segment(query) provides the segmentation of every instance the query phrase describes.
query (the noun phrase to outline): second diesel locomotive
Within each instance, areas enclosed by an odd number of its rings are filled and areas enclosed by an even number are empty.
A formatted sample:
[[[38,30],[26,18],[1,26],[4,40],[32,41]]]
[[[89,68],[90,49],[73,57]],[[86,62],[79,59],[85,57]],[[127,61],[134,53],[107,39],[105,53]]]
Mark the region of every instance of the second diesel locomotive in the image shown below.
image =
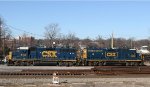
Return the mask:
[[[8,65],[33,65],[46,62],[49,63],[54,63],[55,65],[64,66],[78,66],[82,65],[86,66],[86,65],[90,66],[94,66],[99,65],[99,66],[108,64],[109,63],[113,63],[117,64],[119,63],[127,65],[142,65],[143,63],[143,57],[139,52],[138,54],[136,49],[127,49],[119,48],[121,49],[103,48],[86,48],[82,49],[70,48],[53,48],[35,47],[20,47],[14,51],[10,52],[8,61]]]

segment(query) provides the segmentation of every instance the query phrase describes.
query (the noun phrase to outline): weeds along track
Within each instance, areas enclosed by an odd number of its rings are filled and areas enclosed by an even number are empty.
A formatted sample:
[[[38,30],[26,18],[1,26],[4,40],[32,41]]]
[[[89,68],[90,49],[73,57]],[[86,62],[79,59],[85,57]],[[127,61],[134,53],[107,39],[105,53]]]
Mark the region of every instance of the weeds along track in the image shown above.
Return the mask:
[[[83,76],[87,77],[86,76],[94,75],[92,76],[103,75],[116,75],[131,74],[150,74],[150,66],[95,66],[94,68],[88,69],[78,69],[78,70],[76,69],[62,70],[63,69],[59,70],[50,70],[34,69],[23,69],[20,71],[10,72],[12,71],[6,72],[0,72],[0,77],[2,76],[13,77],[11,76],[17,77],[21,77],[21,76],[23,77],[28,76],[32,77],[33,75],[33,77],[40,76],[46,77],[47,76],[53,76],[54,72],[57,76]]]

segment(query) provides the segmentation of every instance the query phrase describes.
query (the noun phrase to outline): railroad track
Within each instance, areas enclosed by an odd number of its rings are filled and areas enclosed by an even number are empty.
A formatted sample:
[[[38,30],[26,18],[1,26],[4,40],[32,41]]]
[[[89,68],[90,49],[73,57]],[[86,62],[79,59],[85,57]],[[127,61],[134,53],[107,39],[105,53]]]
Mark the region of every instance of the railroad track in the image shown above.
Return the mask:
[[[57,74],[55,75],[62,76],[82,76],[97,75],[114,75],[129,74],[150,74],[150,66],[95,66],[94,68],[88,69],[81,69],[77,70],[76,68],[76,70],[72,69],[68,70],[48,70],[32,69],[24,69],[20,71],[10,72],[0,72],[0,76],[51,76],[55,73]]]
[[[32,76],[32,75],[35,76],[42,76],[40,75],[47,76],[51,76],[55,73],[57,74],[55,75],[61,76],[65,76],[69,75],[70,76],[85,75],[92,74],[92,71],[90,70],[23,70],[20,72],[0,72],[0,75],[19,75]]]
[[[94,74],[113,74],[111,75],[115,74],[117,75],[124,74],[150,74],[150,66],[97,66],[91,69],[92,70],[96,73]]]

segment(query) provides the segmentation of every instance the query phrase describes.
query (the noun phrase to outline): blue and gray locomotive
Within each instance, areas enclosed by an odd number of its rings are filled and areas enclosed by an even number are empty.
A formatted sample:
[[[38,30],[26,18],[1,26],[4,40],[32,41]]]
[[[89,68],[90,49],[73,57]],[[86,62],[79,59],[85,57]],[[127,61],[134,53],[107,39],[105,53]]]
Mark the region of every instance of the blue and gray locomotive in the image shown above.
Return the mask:
[[[110,63],[114,64],[112,63],[117,64],[124,64],[128,66],[131,65],[142,65],[143,63],[143,58],[141,54],[136,52],[138,51],[135,49],[111,49],[111,48],[109,49],[105,48],[107,49],[97,48],[92,48],[90,49],[83,49],[83,54],[82,58],[84,62],[84,65],[90,65],[88,66],[95,65],[100,65],[98,66],[109,64],[107,63],[111,64]]]
[[[143,58],[141,54],[136,52],[138,51],[135,49],[126,49],[120,48],[116,49],[108,48],[86,48],[82,49],[70,48],[53,48],[35,47],[21,47],[17,49],[15,50],[17,51],[10,52],[8,61],[8,65],[34,65],[40,63],[46,63],[44,62],[50,63],[54,63],[55,65],[64,66],[78,66],[82,65],[87,66],[96,66],[107,65],[108,63],[121,64],[119,63],[124,64],[128,66],[131,65],[142,65],[143,63]]]
[[[36,47],[30,47],[32,48],[26,47],[21,47],[17,49],[15,50],[17,51],[10,52],[9,57],[9,59],[8,64],[11,65],[34,65],[39,63],[43,63],[47,62],[48,63],[52,63],[58,65],[75,65],[76,63],[76,59],[77,61],[76,57],[77,53],[76,55],[76,49],[74,48],[52,48]]]

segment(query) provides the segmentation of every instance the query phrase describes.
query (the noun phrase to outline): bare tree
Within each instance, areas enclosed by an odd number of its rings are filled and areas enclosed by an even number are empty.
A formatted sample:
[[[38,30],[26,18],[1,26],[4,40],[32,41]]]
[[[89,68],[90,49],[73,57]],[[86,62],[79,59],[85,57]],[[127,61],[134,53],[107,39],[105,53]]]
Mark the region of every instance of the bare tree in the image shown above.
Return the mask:
[[[7,26],[4,21],[0,16],[0,30],[1,28],[0,32],[2,37],[4,38],[5,36],[5,39],[10,39],[12,35],[12,33],[8,26]]]
[[[45,27],[45,35],[47,42],[46,40],[46,44],[49,48],[50,47],[53,45],[53,40],[54,42],[57,37],[58,37],[60,29],[58,25],[59,24],[53,23],[51,24],[49,24],[49,25]]]
[[[75,33],[68,33],[68,35],[66,35],[66,43],[67,41],[66,45],[69,47],[77,47],[78,46],[78,42],[76,42],[80,39],[77,37],[76,37]]]
[[[82,40],[82,45],[84,45],[88,48],[93,46],[92,40],[91,40],[89,36],[87,37],[86,38]]]
[[[101,37],[103,36],[99,35],[96,37],[96,42],[98,42],[98,47],[102,47],[100,48],[106,47],[104,46],[105,44],[105,40]]]
[[[28,37],[27,33],[23,33],[20,37],[19,35],[19,44],[18,42],[19,46],[27,46],[28,42],[27,41],[27,35]]]
[[[7,56],[9,49],[8,51],[7,43],[6,43],[8,39],[9,41],[11,34],[11,32],[9,28],[8,28],[4,22],[4,21],[0,16],[0,55],[1,59],[3,56],[4,58],[6,54]]]
[[[22,36],[19,36],[18,45],[18,47],[23,46],[31,47],[36,45],[35,40],[35,38],[31,36],[30,37],[27,33],[23,33]]]
[[[126,39],[122,38],[114,38],[115,41],[114,44],[116,48],[127,48]]]

